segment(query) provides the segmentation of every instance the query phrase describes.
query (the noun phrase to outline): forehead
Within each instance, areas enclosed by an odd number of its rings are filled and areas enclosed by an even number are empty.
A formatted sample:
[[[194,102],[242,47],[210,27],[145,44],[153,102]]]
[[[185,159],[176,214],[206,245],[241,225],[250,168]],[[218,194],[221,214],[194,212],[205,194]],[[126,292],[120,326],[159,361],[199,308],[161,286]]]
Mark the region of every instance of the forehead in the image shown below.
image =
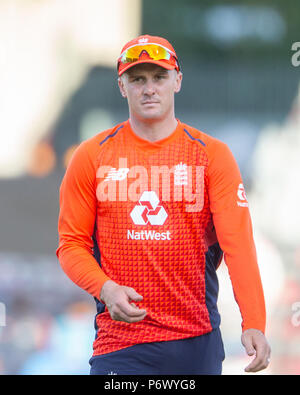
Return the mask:
[[[127,70],[126,72],[129,76],[138,73],[142,73],[146,72],[155,73],[159,72],[162,73],[168,73],[168,70],[162,67],[155,64],[147,63],[143,63],[136,65]]]

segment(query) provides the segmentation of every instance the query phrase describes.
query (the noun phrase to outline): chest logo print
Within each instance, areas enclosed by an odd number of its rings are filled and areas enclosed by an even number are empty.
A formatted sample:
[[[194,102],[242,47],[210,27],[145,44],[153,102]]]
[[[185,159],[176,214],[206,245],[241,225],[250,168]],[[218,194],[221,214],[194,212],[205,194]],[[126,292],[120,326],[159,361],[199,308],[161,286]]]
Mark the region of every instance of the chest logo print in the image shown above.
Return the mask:
[[[141,196],[138,203],[133,209],[130,214],[130,215],[135,225],[146,225],[149,223],[152,225],[163,225],[166,220],[168,215],[164,207],[159,204],[159,199],[154,191],[144,191]]]
[[[128,173],[130,169],[128,168],[121,168],[117,169],[112,167],[108,174],[104,180],[105,181],[110,181],[108,180],[117,181],[121,181],[125,179],[126,179]]]
[[[174,185],[179,186],[184,185],[188,185],[188,168],[186,164],[183,164],[182,162],[175,166],[174,173]]]

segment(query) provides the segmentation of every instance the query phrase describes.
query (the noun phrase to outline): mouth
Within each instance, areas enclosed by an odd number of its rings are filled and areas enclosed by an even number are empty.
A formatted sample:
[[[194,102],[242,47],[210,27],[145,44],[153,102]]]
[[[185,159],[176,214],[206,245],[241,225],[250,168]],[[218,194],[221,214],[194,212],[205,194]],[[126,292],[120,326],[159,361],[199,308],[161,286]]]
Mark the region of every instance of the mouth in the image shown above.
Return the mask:
[[[157,104],[160,102],[156,101],[146,101],[141,103],[143,104],[141,105],[146,105]]]

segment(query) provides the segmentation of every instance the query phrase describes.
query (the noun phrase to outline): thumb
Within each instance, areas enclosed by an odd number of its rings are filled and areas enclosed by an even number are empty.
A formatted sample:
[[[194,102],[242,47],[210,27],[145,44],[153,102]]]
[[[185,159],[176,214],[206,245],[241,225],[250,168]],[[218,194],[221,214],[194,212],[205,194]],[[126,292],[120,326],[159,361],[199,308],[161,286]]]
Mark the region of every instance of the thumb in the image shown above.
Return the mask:
[[[137,293],[133,288],[127,287],[126,288],[126,293],[130,300],[132,300],[138,302],[143,300],[143,296]]]
[[[252,337],[245,334],[244,335],[242,339],[242,342],[245,348],[247,354],[250,356],[254,355],[255,353],[256,352],[252,342]]]

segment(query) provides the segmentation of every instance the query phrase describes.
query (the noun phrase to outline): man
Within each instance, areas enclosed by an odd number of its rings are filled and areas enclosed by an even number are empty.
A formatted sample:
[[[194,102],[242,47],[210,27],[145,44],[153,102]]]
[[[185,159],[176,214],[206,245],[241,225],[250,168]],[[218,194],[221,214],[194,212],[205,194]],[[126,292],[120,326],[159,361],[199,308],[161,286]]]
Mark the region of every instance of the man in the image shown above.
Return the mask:
[[[125,44],[118,61],[119,88],[129,107],[129,120],[82,143],[73,156],[61,186],[59,229],[60,240],[57,255],[64,270],[73,281],[96,298],[98,313],[94,322],[97,330],[93,356],[90,361],[92,374],[221,374],[224,355],[223,345],[219,329],[220,317],[217,307],[218,285],[216,270],[224,254],[233,286],[235,297],[242,315],[242,342],[248,355],[256,355],[245,371],[252,372],[267,368],[271,351],[265,337],[265,304],[257,262],[248,205],[239,169],[228,147],[223,143],[179,121],[174,114],[174,96],[181,88],[182,74],[174,48],[165,38],[143,35]]]

